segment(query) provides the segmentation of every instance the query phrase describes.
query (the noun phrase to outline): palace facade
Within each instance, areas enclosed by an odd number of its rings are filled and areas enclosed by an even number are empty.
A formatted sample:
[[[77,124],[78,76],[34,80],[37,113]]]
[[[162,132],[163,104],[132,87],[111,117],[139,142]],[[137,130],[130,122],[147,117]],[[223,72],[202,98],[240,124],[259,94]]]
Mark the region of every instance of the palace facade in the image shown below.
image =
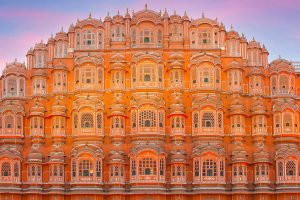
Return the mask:
[[[103,21],[90,16],[71,25],[68,32],[61,31],[50,37],[47,43],[39,42],[27,52],[27,65],[15,61],[6,65],[1,77],[0,126],[0,199],[27,200],[223,200],[300,200],[300,124],[299,120],[300,88],[300,79],[291,62],[280,58],[269,63],[267,49],[254,39],[249,41],[232,29],[226,30],[222,23],[202,16],[198,19],[191,20],[186,13],[182,16],[165,12],[156,12],[146,8],[131,14],[108,16]]]

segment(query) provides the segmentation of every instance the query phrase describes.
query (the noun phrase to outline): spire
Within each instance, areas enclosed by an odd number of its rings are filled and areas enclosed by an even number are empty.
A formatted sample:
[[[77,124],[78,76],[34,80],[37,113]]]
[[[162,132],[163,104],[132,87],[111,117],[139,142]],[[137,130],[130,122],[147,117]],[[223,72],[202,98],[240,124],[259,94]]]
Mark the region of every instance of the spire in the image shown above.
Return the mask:
[[[129,14],[129,11],[127,7],[126,12],[126,14]]]
[[[146,3],[145,6],[145,10],[148,10],[148,7]]]
[[[89,19],[91,19],[92,15],[90,11],[89,15]]]
[[[231,31],[233,31],[233,25],[231,23]]]

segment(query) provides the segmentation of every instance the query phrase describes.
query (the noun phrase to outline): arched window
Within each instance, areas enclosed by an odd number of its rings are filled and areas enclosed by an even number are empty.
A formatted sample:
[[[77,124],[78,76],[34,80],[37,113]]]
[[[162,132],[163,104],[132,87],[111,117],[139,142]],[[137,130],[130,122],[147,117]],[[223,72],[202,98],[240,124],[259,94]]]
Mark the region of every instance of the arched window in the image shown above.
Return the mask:
[[[103,30],[99,31],[98,36],[98,49],[103,49],[103,31],[101,31]]]
[[[25,95],[25,82],[24,77],[23,77],[19,79],[19,96],[20,96],[24,97]]]
[[[283,130],[286,132],[291,132],[293,130],[292,117],[292,113],[284,113],[283,116],[283,124],[284,122],[283,126]]]
[[[142,158],[139,162],[139,175],[156,175],[157,173],[157,165],[156,160],[150,157],[144,157],[146,158]]]
[[[140,112],[139,113],[139,126],[142,127],[156,127],[156,112],[151,110],[144,110]]]
[[[3,162],[1,168],[1,176],[7,177],[11,176],[11,166],[9,162]]]
[[[154,42],[154,36],[153,31],[148,29],[143,29],[145,30],[140,31],[140,44],[153,44]]]
[[[191,34],[190,39],[191,37],[191,43],[192,47],[195,47],[196,43],[196,35],[195,31],[192,31]]]
[[[289,88],[288,85],[289,81],[288,80],[288,76],[286,75],[280,75],[279,80],[279,82],[280,92],[286,94],[284,93],[288,93]]]
[[[217,176],[217,163],[213,160],[209,158],[208,158],[204,160],[202,164],[202,175],[205,176]]]
[[[286,164],[286,176],[295,176],[296,174],[296,166],[294,161],[287,161]]]
[[[200,164],[199,160],[195,160],[194,163],[194,176],[200,176]]]
[[[198,128],[199,126],[199,118],[198,113],[194,113],[193,118],[193,126],[194,128]]]
[[[162,31],[159,29],[157,33],[157,37],[158,41],[157,40],[158,44],[158,47],[161,47],[162,43]]]
[[[94,123],[93,116],[91,113],[84,113],[83,115],[82,113],[81,120],[81,128],[92,128],[94,127]]]
[[[136,47],[136,31],[137,30],[133,29],[131,31],[131,39],[132,47]]]
[[[45,68],[46,66],[45,67],[46,56],[46,52],[44,51],[39,51],[35,52],[35,64],[34,68]]]
[[[209,128],[215,127],[215,123],[214,114],[209,112],[206,112],[202,114],[202,127]]]
[[[14,116],[10,115],[7,115],[5,118],[5,128],[10,129],[14,128]]]
[[[179,24],[173,23],[175,24],[171,24],[170,27],[171,32],[170,35],[170,40],[173,41],[181,41],[183,39],[182,34],[182,28],[181,24]]]
[[[283,163],[281,160],[280,163],[279,161],[277,165],[278,171],[278,176],[283,176],[284,172],[283,174]]]
[[[67,45],[68,45],[67,43],[62,41],[58,41],[55,46],[55,58],[65,58],[67,55]]]
[[[116,26],[112,27],[111,33],[111,37],[112,41],[118,41],[116,42],[124,41],[124,35],[125,37],[124,30],[123,26],[119,25],[114,25]]]
[[[8,96],[16,96],[17,94],[17,81],[16,77],[10,77],[9,79],[8,77],[7,83],[8,89],[7,93],[8,91]]]
[[[198,38],[199,36],[198,41],[200,46],[203,45],[210,45],[211,43],[211,32],[208,30],[199,30],[199,34]]]
[[[94,46],[95,44],[95,34],[91,31],[85,31],[83,34],[83,45],[86,46]]]
[[[89,160],[81,160],[79,163],[79,176],[86,177],[94,176],[93,175],[93,163]]]
[[[102,120],[102,114],[98,113],[97,116],[97,128],[100,129],[102,128],[102,123],[103,125]]]

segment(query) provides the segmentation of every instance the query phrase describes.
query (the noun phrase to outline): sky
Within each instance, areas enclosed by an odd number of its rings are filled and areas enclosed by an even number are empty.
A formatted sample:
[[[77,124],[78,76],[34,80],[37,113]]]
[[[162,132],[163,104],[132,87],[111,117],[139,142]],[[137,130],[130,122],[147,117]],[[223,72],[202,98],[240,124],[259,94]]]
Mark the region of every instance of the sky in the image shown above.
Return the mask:
[[[29,48],[42,40],[46,42],[51,35],[60,31],[62,27],[67,31],[71,23],[76,23],[77,19],[86,19],[91,12],[93,18],[104,19],[109,12],[111,16],[116,15],[119,9],[120,14],[125,14],[127,7],[130,12],[142,10],[147,3],[148,8],[158,12],[166,8],[170,16],[175,10],[177,14],[183,15],[185,10],[192,19],[200,18],[204,12],[205,17],[214,19],[217,18],[225,24],[227,30],[229,30],[231,25],[239,34],[244,33],[248,40],[253,38],[265,45],[270,54],[269,61],[274,60],[280,56],[288,60],[296,61],[300,61],[300,0],[125,0],[34,0],[0,0],[0,71],[4,68],[7,62],[11,62],[16,59],[21,62],[26,61],[26,54]]]

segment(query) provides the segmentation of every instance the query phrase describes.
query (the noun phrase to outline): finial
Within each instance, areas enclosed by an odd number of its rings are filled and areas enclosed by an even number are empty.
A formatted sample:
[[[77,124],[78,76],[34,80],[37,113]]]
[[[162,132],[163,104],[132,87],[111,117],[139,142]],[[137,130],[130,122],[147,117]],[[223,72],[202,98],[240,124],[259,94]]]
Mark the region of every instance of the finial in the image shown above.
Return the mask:
[[[162,12],[160,9],[159,14],[161,17]]]
[[[149,9],[148,8],[147,4],[145,4],[145,10]]]
[[[126,14],[129,14],[129,11],[127,7],[126,12]]]
[[[108,12],[107,15],[108,16],[111,14]]]
[[[132,10],[132,15],[134,15],[134,10]]]
[[[174,15],[176,15],[176,10],[174,10]]]
[[[231,30],[233,30],[233,25],[231,23]]]
[[[118,9],[117,15],[119,15],[120,14]]]
[[[64,32],[63,27],[61,27],[61,32]]]
[[[50,38],[53,38],[53,33],[52,33]]]
[[[92,15],[90,11],[89,15],[89,19],[91,19]]]
[[[100,17],[99,21],[100,19],[100,22],[102,22],[102,18]]]
[[[263,43],[262,47],[265,48],[265,45]]]
[[[279,53],[279,59],[281,59],[281,55]]]
[[[42,39],[40,43],[43,43],[43,41]]]
[[[252,38],[252,41],[255,41],[254,35]]]
[[[204,12],[202,12],[202,18],[205,18]]]
[[[167,13],[166,7],[164,10],[164,13]]]
[[[185,9],[184,14],[184,16],[187,16],[187,13]]]
[[[215,21],[216,22],[218,22],[218,18],[216,16]]]
[[[242,37],[245,37],[244,34],[245,33],[242,33]]]
[[[17,62],[17,58],[15,58],[14,62]]]

